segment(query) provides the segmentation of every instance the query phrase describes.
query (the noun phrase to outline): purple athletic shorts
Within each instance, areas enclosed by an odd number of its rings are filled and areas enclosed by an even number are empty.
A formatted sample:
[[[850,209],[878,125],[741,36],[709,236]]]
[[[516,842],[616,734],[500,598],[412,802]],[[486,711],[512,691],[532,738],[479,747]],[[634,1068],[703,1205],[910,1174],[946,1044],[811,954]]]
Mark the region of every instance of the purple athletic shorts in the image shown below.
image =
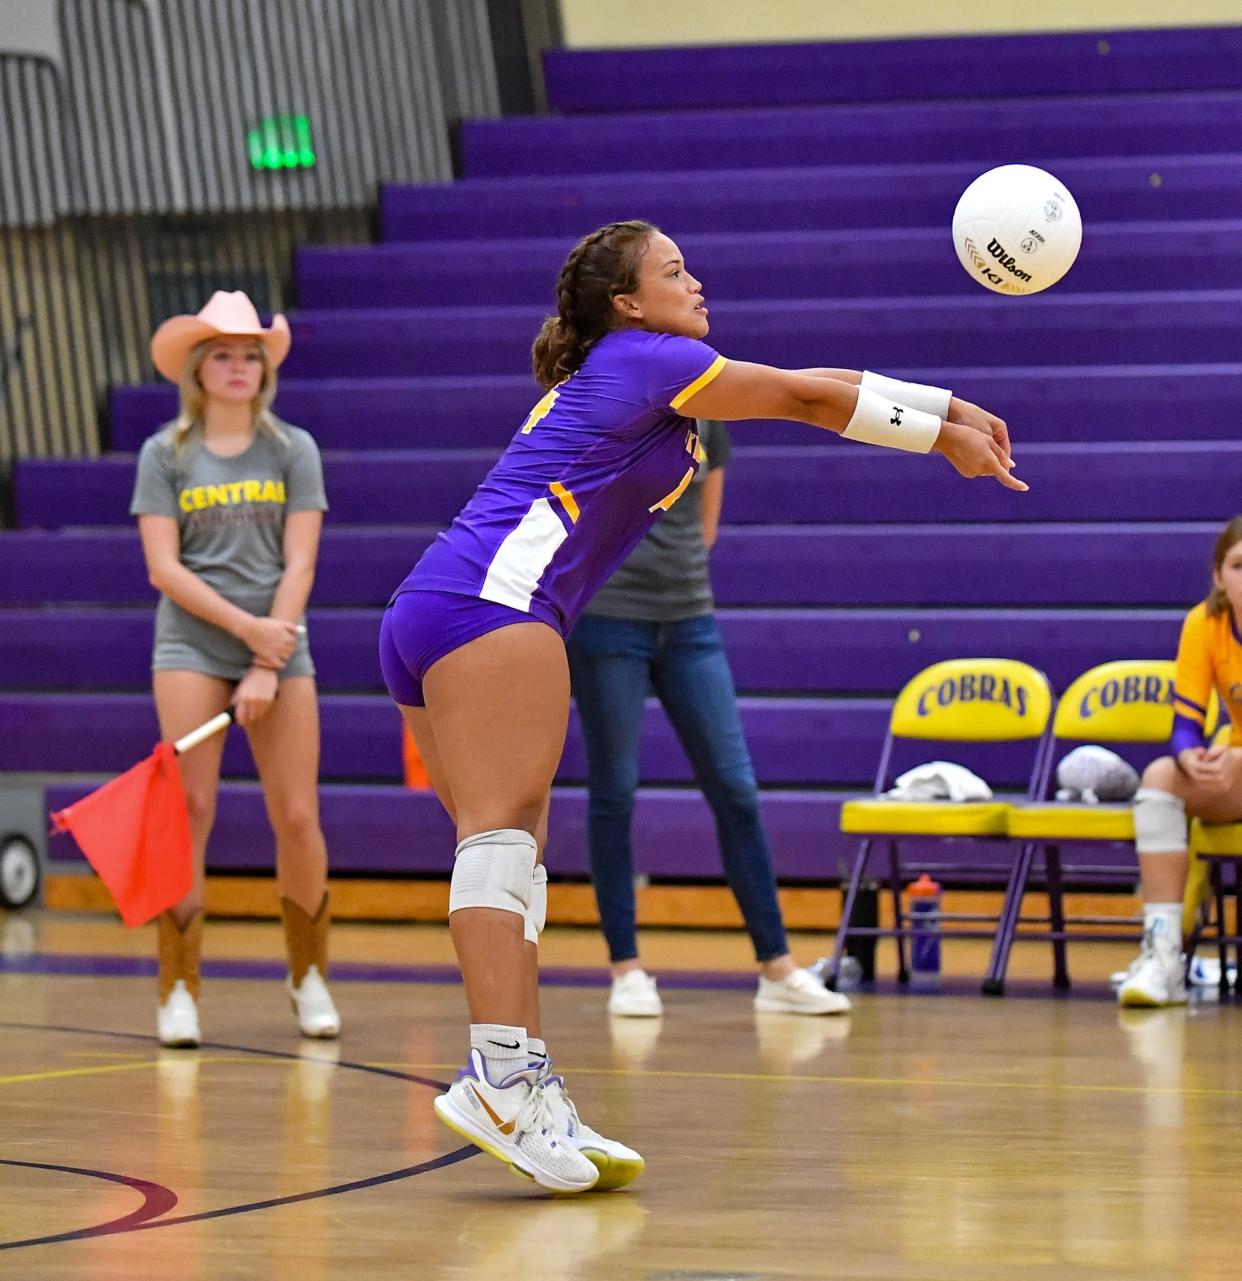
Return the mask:
[[[379,641],[379,654],[382,673],[389,693],[396,703],[403,706],[425,707],[422,680],[431,666],[445,655],[482,635],[509,625],[541,621],[529,613],[475,597],[432,590],[413,589],[400,592],[393,598],[383,616]]]

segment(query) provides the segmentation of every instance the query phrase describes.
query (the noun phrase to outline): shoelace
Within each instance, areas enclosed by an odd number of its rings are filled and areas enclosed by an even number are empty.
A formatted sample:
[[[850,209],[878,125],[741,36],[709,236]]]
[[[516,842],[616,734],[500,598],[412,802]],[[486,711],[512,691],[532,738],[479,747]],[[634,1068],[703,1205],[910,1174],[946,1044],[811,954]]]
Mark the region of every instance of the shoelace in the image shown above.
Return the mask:
[[[563,1078],[558,1074],[551,1074],[544,1081],[544,1091],[555,1088],[560,1104],[565,1108],[570,1120],[569,1130],[570,1134],[583,1129],[576,1107],[566,1091]]]
[[[526,1133],[537,1133],[546,1134],[553,1126],[550,1106],[543,1089],[536,1085],[532,1085],[529,1094],[519,1109],[515,1121],[514,1140]],[[556,1147],[556,1140],[554,1136],[550,1141],[551,1146]]]

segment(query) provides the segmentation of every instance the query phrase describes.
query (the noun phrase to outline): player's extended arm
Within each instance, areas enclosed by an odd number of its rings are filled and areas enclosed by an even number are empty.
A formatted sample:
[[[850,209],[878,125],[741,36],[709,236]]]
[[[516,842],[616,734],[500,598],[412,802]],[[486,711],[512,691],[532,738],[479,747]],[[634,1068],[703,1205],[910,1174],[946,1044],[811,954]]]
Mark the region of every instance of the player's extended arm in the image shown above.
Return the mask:
[[[777,418],[804,422],[855,440],[921,453],[941,452],[960,474],[968,477],[991,476],[1010,488],[1023,491],[1028,487],[1010,474],[1009,450],[986,428],[952,421],[891,400],[851,381],[740,361],[727,361],[717,376],[678,407],[685,416],[730,421]]]
[[[1007,456],[1011,457],[1011,445],[1006,422],[973,403],[953,395],[946,389],[902,382],[873,372],[843,369],[815,368],[795,371],[805,375],[832,379],[876,390],[900,403],[935,414],[943,419],[974,428],[992,437]]]

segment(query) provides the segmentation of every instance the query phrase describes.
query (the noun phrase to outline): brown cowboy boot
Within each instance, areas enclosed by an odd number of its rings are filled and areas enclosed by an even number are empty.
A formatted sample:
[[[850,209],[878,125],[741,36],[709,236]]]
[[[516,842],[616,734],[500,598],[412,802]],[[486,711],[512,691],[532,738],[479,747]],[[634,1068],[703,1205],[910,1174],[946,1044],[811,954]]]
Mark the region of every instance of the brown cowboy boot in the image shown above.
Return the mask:
[[[326,985],[328,969],[327,956],[327,939],[329,924],[328,895],[326,891],[313,919],[295,902],[282,896],[281,905],[290,970],[287,986],[302,1035],[324,1039],[336,1038],[340,1030],[340,1019]]]
[[[200,910],[192,915],[183,928],[179,928],[169,911],[158,917],[159,1007],[157,1013],[157,1027],[161,1044],[168,1047],[195,1048],[201,1042],[197,1008],[200,986],[200,964],[203,916]]]

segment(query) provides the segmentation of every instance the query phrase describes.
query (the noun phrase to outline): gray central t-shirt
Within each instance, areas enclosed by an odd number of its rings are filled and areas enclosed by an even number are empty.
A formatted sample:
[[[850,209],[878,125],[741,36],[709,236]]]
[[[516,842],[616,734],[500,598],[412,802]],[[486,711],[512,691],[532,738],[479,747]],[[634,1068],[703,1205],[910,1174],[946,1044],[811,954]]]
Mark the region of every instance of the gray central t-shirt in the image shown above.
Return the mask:
[[[243,453],[226,458],[209,451],[197,433],[174,455],[171,425],[149,437],[140,450],[130,515],[166,515],[179,521],[181,563],[230,602],[258,616],[267,616],[284,570],[283,540],[286,514],[327,508],[319,449],[308,432],[281,422],[283,441],[260,429]],[[233,636],[162,597],[157,611],[154,667],[202,671],[228,679],[239,680],[251,663],[250,650]],[[302,636],[282,676],[311,673],[306,637]]]
[[[707,552],[702,533],[702,488],[708,473],[728,463],[733,448],[724,423],[713,420],[699,420],[698,430],[708,465],[699,469],[686,491],[661,518],[587,605],[585,613],[589,615],[648,622],[674,622],[707,614],[714,611]]]

